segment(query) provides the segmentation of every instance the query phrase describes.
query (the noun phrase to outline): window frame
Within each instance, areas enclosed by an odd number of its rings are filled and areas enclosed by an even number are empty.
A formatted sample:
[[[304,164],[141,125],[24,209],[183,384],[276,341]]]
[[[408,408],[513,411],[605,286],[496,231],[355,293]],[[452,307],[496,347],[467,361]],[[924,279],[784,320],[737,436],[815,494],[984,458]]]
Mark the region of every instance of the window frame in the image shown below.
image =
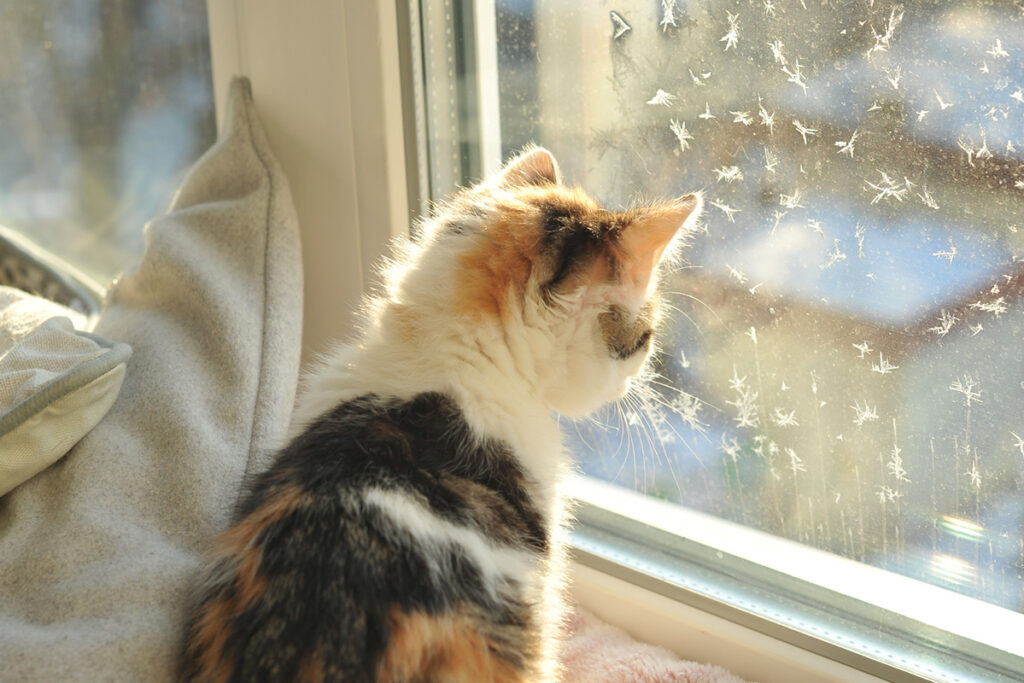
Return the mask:
[[[408,75],[424,73],[416,1],[384,0],[350,3],[343,0],[315,0],[289,5],[271,0],[207,0],[217,109],[220,113],[230,79],[237,74],[250,77],[259,114],[290,183],[299,217],[305,272],[304,363],[308,363],[334,339],[348,337],[355,319],[350,313],[373,284],[373,268],[391,239],[409,231],[409,219],[428,207],[430,188],[423,118],[425,97],[421,83]],[[577,486],[581,523],[573,533],[572,594],[581,606],[641,639],[668,647],[682,656],[723,666],[739,675],[764,681],[817,680],[930,680],[812,636],[744,616],[735,606],[706,596],[686,597],[679,587],[595,551],[594,537],[614,531],[623,539],[644,532],[624,517],[616,523]],[[485,173],[501,165],[496,82],[485,75],[497,62],[494,37],[494,5],[486,0],[445,0],[469,8],[477,38],[474,42],[475,88],[483,103],[476,117],[479,168]]]

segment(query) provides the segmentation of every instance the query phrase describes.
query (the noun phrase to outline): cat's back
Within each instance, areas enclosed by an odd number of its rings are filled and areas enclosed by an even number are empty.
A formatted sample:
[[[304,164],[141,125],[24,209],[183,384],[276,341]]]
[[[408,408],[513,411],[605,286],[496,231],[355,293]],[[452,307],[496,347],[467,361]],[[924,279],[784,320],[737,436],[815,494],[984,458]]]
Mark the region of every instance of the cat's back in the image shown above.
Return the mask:
[[[474,438],[456,402],[441,393],[423,393],[406,400],[370,395],[347,401],[320,417],[282,451],[272,468],[256,479],[238,511],[234,525],[216,541],[215,567],[189,623],[186,676],[198,680],[522,680],[528,673],[536,654],[538,633],[530,607],[537,600],[530,577],[548,551],[549,540],[527,480],[508,446],[499,440]]]

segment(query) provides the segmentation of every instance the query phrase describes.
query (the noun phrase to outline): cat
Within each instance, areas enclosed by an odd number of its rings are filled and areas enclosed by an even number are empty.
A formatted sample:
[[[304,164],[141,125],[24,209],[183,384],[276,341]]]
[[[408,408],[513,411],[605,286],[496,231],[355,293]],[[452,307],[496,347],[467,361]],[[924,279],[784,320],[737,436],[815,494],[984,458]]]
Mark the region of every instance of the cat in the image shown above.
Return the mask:
[[[251,482],[235,514],[234,525],[216,539],[214,557],[187,626],[183,671],[185,679],[201,681],[553,681],[559,678],[557,651],[561,636],[565,505],[558,488],[569,467],[555,413],[576,418],[624,395],[648,363],[659,318],[657,287],[659,264],[668,263],[702,209],[699,193],[619,212],[604,210],[581,190],[562,185],[553,155],[531,146],[491,178],[452,197],[388,265],[382,294],[368,303],[358,341],[333,352],[304,382],[288,442],[269,469]]]

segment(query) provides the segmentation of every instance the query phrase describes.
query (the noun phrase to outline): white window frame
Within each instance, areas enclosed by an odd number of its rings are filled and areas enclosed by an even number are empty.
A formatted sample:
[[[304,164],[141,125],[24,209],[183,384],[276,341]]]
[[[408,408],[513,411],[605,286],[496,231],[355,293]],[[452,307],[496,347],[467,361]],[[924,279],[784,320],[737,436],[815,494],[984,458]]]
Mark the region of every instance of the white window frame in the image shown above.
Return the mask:
[[[259,115],[290,183],[300,223],[305,281],[303,356],[307,363],[333,341],[350,336],[354,320],[351,313],[374,282],[373,266],[386,251],[388,241],[408,232],[410,215],[423,204],[417,157],[411,97],[403,88],[403,68],[408,71],[408,47],[398,37],[408,26],[404,0],[304,0],[290,4],[274,0],[208,0],[214,85],[219,112],[231,77],[242,74],[251,80]],[[574,561],[572,594],[581,606],[638,638],[664,646],[687,658],[720,665],[744,677],[761,681],[868,681],[881,679],[843,663],[661,594],[583,561]],[[482,98],[481,157],[485,171],[498,167],[500,152],[496,81],[478,77],[477,87]],[[476,30],[494,35],[494,3],[475,0]],[[477,64],[496,68],[495,41],[477,40]],[[593,485],[578,482],[572,486],[579,500],[603,498]],[[778,538],[788,554],[803,552]],[[922,680],[909,674],[905,680]]]
[[[355,307],[374,280],[373,267],[391,239],[408,231],[409,211],[396,2],[381,1],[303,0],[297,3],[274,0],[207,0],[214,85],[219,113],[232,77],[242,74],[250,79],[259,116],[289,181],[300,224],[304,269],[304,362],[327,349],[331,341],[351,334]]]

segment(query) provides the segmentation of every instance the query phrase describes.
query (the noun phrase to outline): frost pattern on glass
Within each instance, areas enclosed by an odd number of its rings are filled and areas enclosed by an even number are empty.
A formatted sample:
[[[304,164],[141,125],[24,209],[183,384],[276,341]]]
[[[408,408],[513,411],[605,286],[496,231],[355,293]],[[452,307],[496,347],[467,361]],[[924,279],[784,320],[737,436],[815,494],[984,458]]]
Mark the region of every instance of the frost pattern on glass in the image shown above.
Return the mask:
[[[37,0],[8,0],[0,5],[0,170],[0,224],[14,228],[104,285],[138,258],[144,248],[142,225],[165,211],[186,169],[213,141],[216,134],[206,4],[201,0],[167,3],[150,0],[124,2]]]
[[[674,195],[701,188],[709,199],[703,226],[682,269],[669,281],[671,322],[649,387],[593,421],[566,425],[586,473],[782,536],[1024,612],[1024,213],[1024,9],[1017,3],[854,2],[812,3],[790,0],[566,3],[504,0],[497,3],[503,149],[507,154],[532,141],[553,149],[568,180],[584,185],[609,205],[624,206],[639,195]],[[526,79],[535,84],[526,96],[518,86]]]

